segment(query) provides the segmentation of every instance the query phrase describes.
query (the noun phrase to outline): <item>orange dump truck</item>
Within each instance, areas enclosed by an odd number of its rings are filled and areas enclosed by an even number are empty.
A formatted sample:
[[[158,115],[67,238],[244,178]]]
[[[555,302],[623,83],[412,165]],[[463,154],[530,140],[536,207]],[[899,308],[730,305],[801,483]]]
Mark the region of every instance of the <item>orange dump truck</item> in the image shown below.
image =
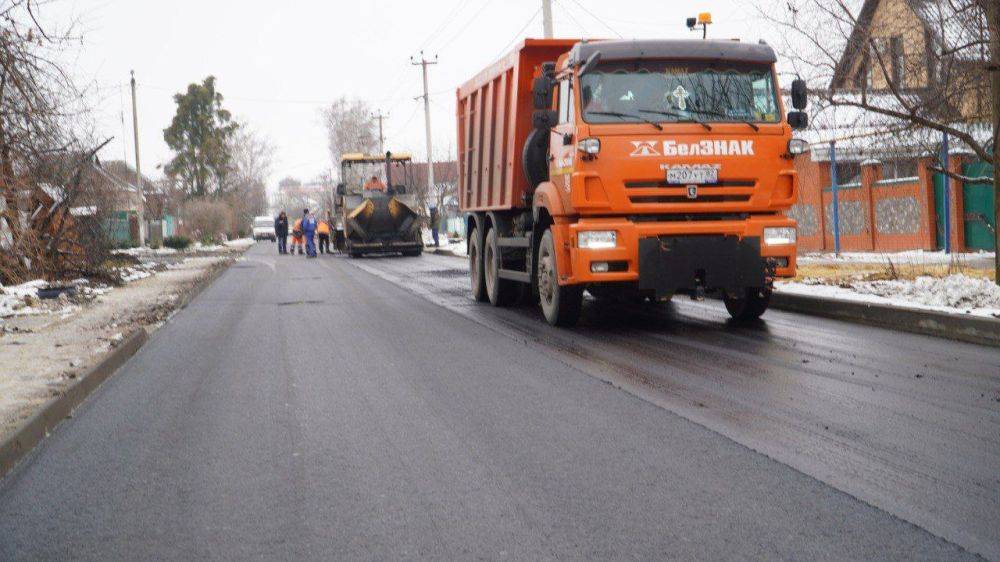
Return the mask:
[[[738,319],[756,319],[767,309],[773,279],[795,275],[796,223],[782,214],[797,200],[797,179],[792,158],[807,146],[791,132],[806,125],[806,85],[797,79],[790,90],[796,111],[785,113],[774,68],[775,55],[769,45],[707,40],[585,41],[569,39],[527,40],[457,90],[460,206],[466,214],[472,294],[499,307],[537,298],[549,323],[569,326],[579,319],[584,289],[596,297],[641,302],[661,300],[680,292],[700,299],[705,293],[719,293],[731,315]]]

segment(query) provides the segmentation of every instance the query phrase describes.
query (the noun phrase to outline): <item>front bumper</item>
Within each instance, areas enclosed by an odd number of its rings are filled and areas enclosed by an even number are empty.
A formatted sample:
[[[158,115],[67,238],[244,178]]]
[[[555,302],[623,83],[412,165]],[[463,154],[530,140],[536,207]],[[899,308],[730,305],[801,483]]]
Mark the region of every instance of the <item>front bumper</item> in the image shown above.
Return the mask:
[[[633,221],[626,218],[589,218],[555,224],[561,285],[613,282],[635,282],[658,285],[662,291],[670,284],[676,289],[688,289],[704,283],[707,289],[760,286],[760,271],[767,279],[795,276],[796,244],[768,246],[762,243],[764,227],[796,227],[795,221],[779,215],[752,215],[744,219],[700,221]],[[590,249],[577,247],[578,232],[587,230],[614,230],[617,235],[617,246],[609,249]],[[592,271],[593,263],[612,263],[606,272]]]

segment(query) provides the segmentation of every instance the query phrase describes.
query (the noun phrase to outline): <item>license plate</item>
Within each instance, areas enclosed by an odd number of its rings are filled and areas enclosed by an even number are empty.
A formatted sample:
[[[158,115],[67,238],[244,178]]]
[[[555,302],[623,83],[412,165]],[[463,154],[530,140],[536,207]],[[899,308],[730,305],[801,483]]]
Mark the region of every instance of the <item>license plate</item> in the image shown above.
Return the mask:
[[[718,182],[718,169],[714,167],[677,167],[667,170],[667,183],[672,184],[709,184]]]

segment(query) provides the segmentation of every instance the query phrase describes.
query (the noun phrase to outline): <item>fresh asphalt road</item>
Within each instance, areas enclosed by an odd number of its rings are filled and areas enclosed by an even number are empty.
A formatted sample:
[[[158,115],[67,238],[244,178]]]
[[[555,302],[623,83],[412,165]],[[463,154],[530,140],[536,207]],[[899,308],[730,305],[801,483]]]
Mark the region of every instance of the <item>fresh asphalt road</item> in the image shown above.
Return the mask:
[[[580,329],[557,331],[543,324],[532,309],[499,310],[472,303],[464,293],[464,263],[451,257],[368,259],[278,257],[264,244],[251,252],[157,332],[148,344],[0,484],[0,559],[357,559],[439,558],[540,559],[959,559],[997,555],[1000,355],[996,350],[772,312],[757,326],[742,328],[725,324],[715,305],[680,303],[660,308],[621,311],[589,303]]]

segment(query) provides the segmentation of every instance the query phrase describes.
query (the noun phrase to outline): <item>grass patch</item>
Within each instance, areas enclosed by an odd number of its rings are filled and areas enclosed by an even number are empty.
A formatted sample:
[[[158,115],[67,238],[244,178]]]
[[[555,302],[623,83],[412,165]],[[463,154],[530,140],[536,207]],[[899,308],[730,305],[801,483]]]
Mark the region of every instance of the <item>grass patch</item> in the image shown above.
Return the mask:
[[[874,263],[839,263],[835,264],[798,264],[795,281],[822,279],[834,284],[858,281],[897,280],[911,280],[925,276],[939,278],[954,274],[962,274],[971,277],[995,280],[995,273],[992,268],[984,269],[961,264],[906,264]]]

